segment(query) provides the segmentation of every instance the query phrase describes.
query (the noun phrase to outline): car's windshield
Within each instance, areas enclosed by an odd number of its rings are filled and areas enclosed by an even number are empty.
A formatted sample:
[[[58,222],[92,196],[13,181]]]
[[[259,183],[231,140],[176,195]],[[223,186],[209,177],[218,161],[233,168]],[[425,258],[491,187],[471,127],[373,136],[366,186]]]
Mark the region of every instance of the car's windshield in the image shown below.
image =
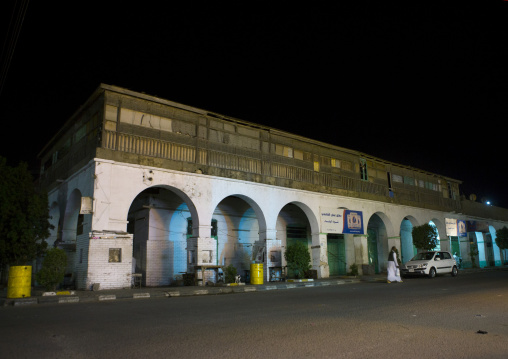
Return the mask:
[[[430,260],[434,256],[434,252],[427,252],[423,253],[419,253],[411,259],[414,260]]]

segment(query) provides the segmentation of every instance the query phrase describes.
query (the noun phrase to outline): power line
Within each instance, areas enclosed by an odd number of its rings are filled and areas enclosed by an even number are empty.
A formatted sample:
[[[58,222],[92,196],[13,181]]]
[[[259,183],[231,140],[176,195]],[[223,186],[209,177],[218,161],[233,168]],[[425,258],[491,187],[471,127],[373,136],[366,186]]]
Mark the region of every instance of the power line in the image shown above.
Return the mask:
[[[14,54],[14,52],[19,36],[28,6],[29,0],[22,0],[20,4],[16,1],[12,12],[2,50],[2,67],[0,73],[0,97],[7,78],[8,71]]]

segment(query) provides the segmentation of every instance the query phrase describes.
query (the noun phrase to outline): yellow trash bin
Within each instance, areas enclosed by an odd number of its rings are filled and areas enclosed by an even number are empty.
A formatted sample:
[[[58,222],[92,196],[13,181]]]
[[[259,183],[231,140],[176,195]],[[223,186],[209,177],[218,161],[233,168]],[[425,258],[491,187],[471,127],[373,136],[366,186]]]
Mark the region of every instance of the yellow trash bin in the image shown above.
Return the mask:
[[[251,264],[250,267],[250,283],[253,284],[263,284],[263,263],[259,263],[261,264]]]
[[[31,296],[31,276],[32,266],[11,266],[9,270],[8,284],[7,293],[7,298],[23,298]]]

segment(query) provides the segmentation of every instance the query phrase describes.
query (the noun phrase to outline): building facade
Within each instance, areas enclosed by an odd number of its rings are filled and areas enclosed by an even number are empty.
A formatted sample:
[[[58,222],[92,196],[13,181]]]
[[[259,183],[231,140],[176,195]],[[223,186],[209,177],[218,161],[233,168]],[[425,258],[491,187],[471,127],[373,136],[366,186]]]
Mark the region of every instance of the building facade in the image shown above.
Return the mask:
[[[77,288],[89,289],[96,283],[103,289],[130,287],[133,273],[141,273],[145,286],[162,286],[175,284],[186,273],[195,273],[205,280],[214,281],[215,271],[202,269],[231,265],[247,280],[251,263],[263,263],[263,281],[277,280],[285,265],[284,250],[289,244],[300,241],[310,249],[313,269],[319,278],[345,275],[355,263],[361,273],[378,273],[386,270],[388,249],[395,245],[400,250],[403,262],[409,260],[415,252],[411,236],[412,226],[432,222],[438,230],[441,249],[460,253],[466,265],[471,265],[470,250],[477,246],[483,251],[483,265],[502,265],[501,253],[495,244],[495,230],[508,224],[508,211],[460,198],[458,180],[380,159],[360,152],[335,146],[274,129],[121,88],[102,84],[40,152],[41,170],[39,185],[48,190],[51,220],[55,227],[48,243],[66,250],[69,257],[68,272],[74,277]]]

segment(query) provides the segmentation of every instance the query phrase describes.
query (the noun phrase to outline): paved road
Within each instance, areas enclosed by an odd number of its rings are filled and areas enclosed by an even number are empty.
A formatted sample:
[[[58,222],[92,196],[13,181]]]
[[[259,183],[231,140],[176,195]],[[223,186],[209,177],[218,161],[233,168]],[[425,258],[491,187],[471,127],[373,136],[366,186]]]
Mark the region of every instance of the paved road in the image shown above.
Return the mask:
[[[0,358],[149,358],[162,357],[185,358],[384,358],[508,358],[508,270],[463,275],[456,278],[446,276],[433,279],[419,278],[409,279],[402,283],[354,283],[346,285],[220,295],[129,300],[102,302],[0,308]],[[479,329],[487,334],[478,334]]]

